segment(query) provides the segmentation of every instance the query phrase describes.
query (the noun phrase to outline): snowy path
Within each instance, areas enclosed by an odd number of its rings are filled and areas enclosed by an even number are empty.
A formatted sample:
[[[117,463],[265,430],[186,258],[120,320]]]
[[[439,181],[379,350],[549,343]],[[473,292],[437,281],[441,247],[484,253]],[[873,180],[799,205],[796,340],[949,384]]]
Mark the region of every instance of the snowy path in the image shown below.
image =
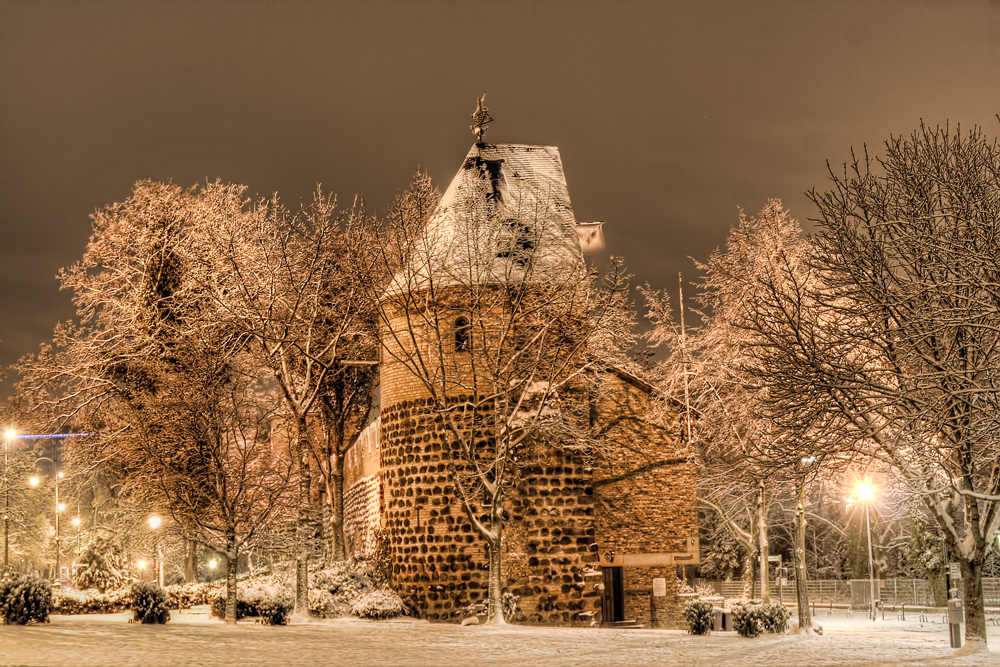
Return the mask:
[[[485,667],[576,667],[582,665],[634,667],[650,665],[770,667],[789,666],[816,667],[859,665],[1000,667],[1000,628],[990,627],[991,653],[954,658],[942,624],[855,619],[819,617],[824,636],[767,636],[747,641],[730,632],[695,638],[680,631],[461,626],[405,620],[376,623],[345,620],[277,627],[241,623],[233,628],[203,614],[175,614],[167,626],[128,625],[125,614],[98,616],[53,616],[51,624],[40,626],[0,626],[0,664],[40,666],[140,666],[144,667],[237,665],[241,667],[319,665],[428,667],[446,665]]]

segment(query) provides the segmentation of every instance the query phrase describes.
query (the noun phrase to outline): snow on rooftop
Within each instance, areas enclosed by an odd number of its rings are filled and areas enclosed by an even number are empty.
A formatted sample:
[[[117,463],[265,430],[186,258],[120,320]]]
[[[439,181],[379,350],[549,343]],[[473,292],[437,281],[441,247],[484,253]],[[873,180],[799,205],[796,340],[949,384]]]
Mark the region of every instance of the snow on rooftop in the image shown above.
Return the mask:
[[[522,280],[544,280],[550,272],[579,266],[583,257],[559,151],[551,146],[482,143],[473,145],[444,194],[438,207],[430,216],[422,237],[413,252],[408,270],[395,277],[390,292],[453,284],[500,284]]]

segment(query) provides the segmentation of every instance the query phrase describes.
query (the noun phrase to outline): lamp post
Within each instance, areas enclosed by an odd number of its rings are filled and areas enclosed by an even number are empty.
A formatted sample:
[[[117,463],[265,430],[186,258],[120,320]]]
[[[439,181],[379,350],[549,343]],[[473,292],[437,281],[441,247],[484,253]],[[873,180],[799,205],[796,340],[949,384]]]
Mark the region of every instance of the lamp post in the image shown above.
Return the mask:
[[[155,552],[154,559],[154,575],[159,586],[163,587],[163,562],[160,542],[158,536],[157,529],[161,526],[162,520],[158,515],[151,515],[147,520],[151,530],[153,531],[154,537]]]
[[[79,506],[78,509],[78,515],[71,520],[76,529],[77,537],[76,553],[73,564],[71,569],[75,569],[76,564],[81,554],[81,519],[79,515]]]
[[[874,489],[868,481],[863,481],[858,486],[857,493],[859,497],[864,504],[865,508],[868,548],[870,591],[871,598],[870,605],[870,612],[871,620],[876,620],[876,609],[875,604],[876,598],[874,578],[873,557],[873,552],[871,534],[869,506],[874,494]]]

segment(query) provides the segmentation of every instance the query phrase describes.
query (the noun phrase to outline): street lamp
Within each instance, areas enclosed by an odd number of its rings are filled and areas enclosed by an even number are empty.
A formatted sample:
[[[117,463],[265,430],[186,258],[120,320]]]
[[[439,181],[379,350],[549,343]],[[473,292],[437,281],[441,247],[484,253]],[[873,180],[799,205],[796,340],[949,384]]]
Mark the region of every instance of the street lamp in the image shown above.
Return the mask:
[[[163,562],[160,542],[159,541],[157,530],[162,525],[162,518],[156,515],[151,515],[147,520],[149,526],[154,533],[155,554],[154,557],[154,575],[159,586],[163,587]]]
[[[866,520],[868,551],[870,590],[871,599],[870,604],[870,614],[872,621],[876,620],[876,598],[874,578],[873,553],[871,534],[869,505],[874,498],[874,488],[868,480],[862,480],[857,487],[857,494],[863,504],[864,502]]]
[[[74,561],[74,568],[81,554],[81,525],[82,521],[79,515],[79,506],[78,509],[78,515],[71,520],[76,529],[77,535],[76,555]]]

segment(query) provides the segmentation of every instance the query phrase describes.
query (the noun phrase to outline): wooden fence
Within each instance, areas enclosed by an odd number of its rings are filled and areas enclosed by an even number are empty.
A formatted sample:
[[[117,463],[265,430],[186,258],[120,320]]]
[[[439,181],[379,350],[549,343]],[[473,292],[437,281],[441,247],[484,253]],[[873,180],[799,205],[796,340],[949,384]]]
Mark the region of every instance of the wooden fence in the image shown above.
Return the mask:
[[[817,606],[833,604],[844,605],[867,606],[870,587],[868,579],[853,581],[854,593],[852,597],[852,580],[811,580],[807,582],[809,601]],[[879,599],[886,605],[935,606],[929,581],[920,579],[884,579],[876,581]],[[795,579],[788,578],[783,586],[776,578],[771,581],[771,596],[773,600],[788,604],[796,604]],[[719,581],[697,580],[699,584],[707,584],[725,598],[739,598],[744,594],[742,581]],[[986,607],[1000,607],[1000,578],[983,578],[984,599]],[[756,582],[753,597],[760,597],[760,583]]]

